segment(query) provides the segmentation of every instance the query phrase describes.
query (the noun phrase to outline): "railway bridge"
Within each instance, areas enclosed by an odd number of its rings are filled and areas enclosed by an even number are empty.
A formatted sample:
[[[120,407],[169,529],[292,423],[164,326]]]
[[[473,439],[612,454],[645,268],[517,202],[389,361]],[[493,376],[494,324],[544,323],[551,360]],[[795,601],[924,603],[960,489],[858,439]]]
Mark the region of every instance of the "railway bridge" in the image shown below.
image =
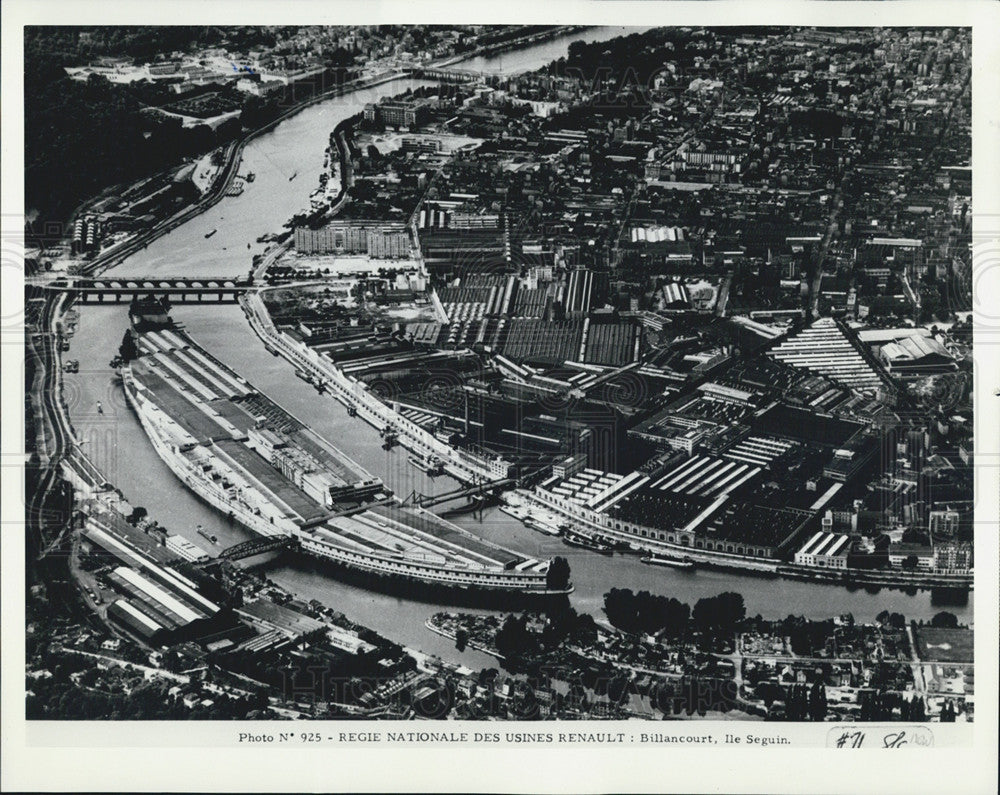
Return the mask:
[[[265,536],[253,538],[226,548],[218,556],[207,561],[204,565],[215,565],[225,560],[234,561],[274,551],[295,547],[299,541],[293,536],[285,536]]]

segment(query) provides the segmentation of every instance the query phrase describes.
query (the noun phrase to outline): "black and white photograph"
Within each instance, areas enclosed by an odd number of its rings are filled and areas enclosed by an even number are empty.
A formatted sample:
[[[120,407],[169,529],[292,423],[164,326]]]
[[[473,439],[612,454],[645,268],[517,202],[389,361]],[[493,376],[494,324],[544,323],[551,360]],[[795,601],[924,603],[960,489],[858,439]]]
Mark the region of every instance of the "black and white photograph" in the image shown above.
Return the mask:
[[[134,4],[48,15],[14,4],[30,21],[4,24],[4,602],[4,646],[4,711],[28,746],[99,745],[147,745],[235,749],[272,770],[266,788],[350,787],[338,779],[296,785],[293,749],[339,765],[364,748],[367,788],[614,791],[629,789],[629,766],[682,765],[685,754],[705,754],[684,788],[712,788],[711,756],[744,753],[765,767],[796,746],[826,753],[892,748],[921,764],[978,748],[980,768],[924,780],[931,791],[995,792],[997,540],[997,341],[998,238],[996,84],[979,66],[998,66],[993,3],[944,4],[866,3],[816,25],[768,13],[729,16],[702,2],[684,18],[653,2],[570,6],[487,23],[409,8],[398,25],[380,5],[300,4],[294,12],[156,15]],[[456,780],[444,769],[391,785],[376,760],[398,747],[433,749],[460,762],[466,750],[548,753],[626,752],[635,762],[573,778]],[[187,786],[106,769],[83,779],[95,788],[166,789]],[[838,790],[896,792],[893,783],[861,775]],[[633,786],[667,792],[681,785],[655,776]]]

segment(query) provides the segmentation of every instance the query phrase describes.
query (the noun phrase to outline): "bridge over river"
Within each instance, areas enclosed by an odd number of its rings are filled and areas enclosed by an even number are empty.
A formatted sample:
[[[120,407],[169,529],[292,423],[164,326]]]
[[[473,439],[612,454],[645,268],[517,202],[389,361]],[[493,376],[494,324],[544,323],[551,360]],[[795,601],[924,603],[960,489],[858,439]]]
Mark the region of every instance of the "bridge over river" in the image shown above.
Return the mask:
[[[255,286],[250,280],[233,277],[158,277],[110,277],[61,279],[45,285],[45,289],[73,293],[77,301],[83,303],[127,303],[135,298],[151,295],[166,297],[171,303],[236,303],[241,295]]]
[[[294,536],[278,536],[257,537],[230,546],[225,549],[216,557],[206,561],[201,565],[206,566],[216,565],[225,560],[234,561],[266,553],[290,548],[297,545],[298,541]]]
[[[403,504],[425,508],[429,508],[463,498],[477,497],[481,498],[498,493],[504,489],[517,485],[517,481],[514,477],[500,480],[488,481],[463,487],[442,494],[432,495],[425,495],[414,491]]]

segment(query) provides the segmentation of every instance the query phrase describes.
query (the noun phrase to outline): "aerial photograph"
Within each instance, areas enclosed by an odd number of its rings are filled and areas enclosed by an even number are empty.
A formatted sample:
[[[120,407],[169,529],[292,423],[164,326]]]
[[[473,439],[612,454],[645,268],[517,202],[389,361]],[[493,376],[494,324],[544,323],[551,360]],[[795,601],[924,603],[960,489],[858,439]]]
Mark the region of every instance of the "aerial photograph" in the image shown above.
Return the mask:
[[[25,719],[31,721],[302,720],[973,722],[975,714],[971,27],[905,27],[478,25],[28,26],[24,30]],[[677,735],[642,734],[666,747]]]

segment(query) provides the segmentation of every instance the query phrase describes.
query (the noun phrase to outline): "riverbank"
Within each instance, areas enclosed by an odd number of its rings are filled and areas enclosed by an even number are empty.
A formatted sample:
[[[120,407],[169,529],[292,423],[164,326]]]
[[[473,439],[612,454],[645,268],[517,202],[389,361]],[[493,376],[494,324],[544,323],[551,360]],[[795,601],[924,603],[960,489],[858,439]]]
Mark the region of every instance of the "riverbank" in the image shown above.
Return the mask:
[[[426,68],[444,68],[458,64],[471,59],[486,57],[500,53],[519,49],[524,47],[547,42],[562,36],[569,35],[587,30],[595,26],[577,25],[561,26],[506,42],[482,46],[470,52],[453,56],[443,61],[428,64]]]
[[[456,517],[452,521],[488,539],[541,559],[561,555],[568,559],[575,590],[569,598],[574,610],[602,616],[603,596],[615,583],[692,602],[730,589],[744,594],[748,612],[778,619],[792,611],[812,619],[851,612],[859,621],[870,621],[884,609],[926,622],[941,609],[951,610],[964,622],[972,621],[974,600],[954,606],[938,602],[929,592],[908,593],[876,588],[851,591],[843,586],[781,578],[752,577],[746,573],[701,569],[692,573],[642,564],[636,554],[604,556],[567,546],[560,539],[530,529],[497,508],[489,508],[482,517]],[[127,306],[82,306],[71,357],[80,359],[80,373],[65,374],[67,404],[82,448],[132,503],[143,505],[171,531],[203,544],[196,527],[218,537],[222,549],[250,538],[245,531],[186,490],[153,451],[107,361],[128,324]],[[456,488],[454,480],[443,475],[432,479],[408,463],[403,449],[383,450],[380,435],[366,423],[360,423],[294,375],[294,368],[283,358],[270,355],[252,335],[242,311],[236,305],[212,306],[176,306],[172,312],[211,354],[239,372],[254,373],[254,384],[322,435],[334,440],[354,459],[385,481],[397,493],[439,494]],[[331,576],[331,572],[305,556],[287,554],[265,565],[267,577],[303,598],[331,604],[357,622],[409,646],[476,669],[490,667],[492,658],[474,649],[459,653],[448,639],[428,631],[424,623],[432,614],[455,607],[402,593],[388,594]],[[98,399],[104,404],[103,415],[94,410]]]
[[[214,206],[226,196],[236,177],[245,147],[260,136],[273,130],[284,121],[313,105],[332,98],[380,86],[407,76],[409,72],[399,72],[366,80],[354,81],[306,99],[265,124],[247,132],[240,138],[227,145],[224,162],[208,190],[199,201],[161,222],[148,231],[129,239],[101,254],[82,268],[82,272],[89,276],[98,275],[120,263],[142,248]]]
[[[583,535],[593,536],[627,544],[631,551],[682,561],[689,561],[700,567],[771,577],[781,577],[849,586],[864,586],[869,585],[902,589],[930,590],[940,588],[955,588],[969,590],[973,588],[973,574],[945,574],[859,569],[855,568],[838,570],[816,568],[775,559],[769,560],[699,549],[638,536],[627,532],[616,530],[600,520],[608,518],[580,510],[572,513],[540,492],[521,489],[517,493],[524,502],[560,516]]]
[[[364,383],[343,373],[335,364],[301,342],[294,340],[275,326],[261,297],[258,292],[243,296],[239,302],[251,326],[269,351],[278,353],[296,368],[296,374],[314,386],[329,394],[381,432],[392,431],[396,436],[400,445],[409,451],[425,458],[436,456],[442,460],[445,472],[463,483],[485,483],[502,480],[491,468],[487,460],[455,448],[439,440],[423,428],[397,412],[370,393]]]
[[[450,631],[435,621],[436,615],[426,620],[424,626],[432,632],[457,643],[457,633]],[[465,645],[467,647],[490,655],[501,661],[505,659],[504,655],[500,654],[495,648],[472,640],[468,640]]]

